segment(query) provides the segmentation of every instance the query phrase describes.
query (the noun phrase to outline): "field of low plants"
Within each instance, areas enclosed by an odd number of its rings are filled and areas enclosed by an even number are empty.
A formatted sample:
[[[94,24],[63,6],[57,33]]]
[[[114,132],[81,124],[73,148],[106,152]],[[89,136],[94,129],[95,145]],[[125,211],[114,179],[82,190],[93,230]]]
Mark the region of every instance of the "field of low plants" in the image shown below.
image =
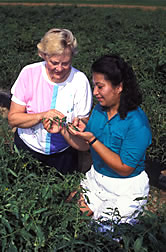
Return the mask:
[[[153,137],[153,141],[147,153],[147,162],[160,165],[154,169],[164,169],[166,165],[166,38],[166,11],[162,10],[152,11],[144,11],[137,9],[105,8],[45,6],[26,7],[20,6],[0,6],[0,21],[1,25],[0,34],[0,49],[1,53],[0,70],[0,89],[8,93],[23,66],[41,60],[37,54],[36,45],[47,30],[54,27],[66,28],[71,30],[77,38],[79,46],[79,52],[73,61],[73,66],[85,72],[91,82],[90,68],[93,61],[102,55],[110,53],[117,53],[124,57],[134,68],[143,94],[143,102],[142,107],[145,111],[150,121]],[[80,172],[71,175],[63,176],[54,169],[45,168],[38,162],[34,160],[26,153],[21,153],[12,146],[13,134],[7,124],[7,120],[0,118],[0,251],[23,252],[38,251],[42,252],[47,251],[88,251],[99,251],[140,252],[144,251],[165,252],[166,222],[166,213],[164,205],[158,206],[155,213],[146,208],[138,218],[140,222],[134,226],[125,224],[114,227],[114,232],[101,233],[98,224],[92,223],[89,217],[81,214],[76,203],[77,197],[69,204],[65,201],[69,193],[77,187],[84,174]],[[120,239],[119,243],[116,238]]]
[[[1,0],[0,2],[4,2],[11,3],[15,2],[20,3],[58,3],[63,4],[61,3],[84,4],[96,4],[100,5],[107,4],[113,4],[118,5],[116,4],[127,5],[135,5],[152,6],[166,6],[166,4],[165,0],[16,0],[18,1],[12,0]]]

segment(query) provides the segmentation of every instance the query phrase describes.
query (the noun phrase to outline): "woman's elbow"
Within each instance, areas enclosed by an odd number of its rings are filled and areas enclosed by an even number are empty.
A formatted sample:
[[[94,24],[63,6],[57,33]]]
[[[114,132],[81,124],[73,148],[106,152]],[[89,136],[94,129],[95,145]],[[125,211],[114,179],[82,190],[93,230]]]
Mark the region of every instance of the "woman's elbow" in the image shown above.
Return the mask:
[[[14,123],[13,117],[11,113],[9,111],[8,116],[8,123],[11,128],[16,127],[16,125]]]
[[[126,168],[125,166],[125,169],[120,171],[119,174],[124,177],[128,177],[129,176],[133,173],[134,169],[135,168],[129,167]]]

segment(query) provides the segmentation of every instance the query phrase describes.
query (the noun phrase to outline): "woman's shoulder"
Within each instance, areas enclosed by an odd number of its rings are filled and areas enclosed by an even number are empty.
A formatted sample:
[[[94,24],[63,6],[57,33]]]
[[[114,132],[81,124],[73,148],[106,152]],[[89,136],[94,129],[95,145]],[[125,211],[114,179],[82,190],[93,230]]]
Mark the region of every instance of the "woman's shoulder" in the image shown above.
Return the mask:
[[[42,67],[44,62],[34,62],[36,63],[32,63],[27,65],[23,67],[23,70],[33,69],[40,68]]]
[[[106,112],[104,111],[103,110],[100,104],[98,103],[95,105],[94,106],[92,110],[91,117],[97,117],[101,119],[102,117],[106,117]]]
[[[33,76],[37,74],[41,74],[41,73],[43,66],[43,62],[37,62],[35,63],[29,64],[23,67],[22,70],[21,70],[19,75],[20,77]]]
[[[141,119],[141,120],[145,118],[147,118],[146,114],[141,107],[138,106],[137,109],[133,110],[128,112],[127,117],[127,118],[131,119],[129,118],[134,119]]]
[[[149,126],[149,122],[148,118],[146,114],[141,107],[136,108],[138,109],[128,112],[126,119],[126,121],[130,121],[129,122],[132,126],[132,127],[136,126],[134,127],[139,128],[142,126],[151,127]]]
[[[73,73],[74,77],[76,78],[80,78],[80,81],[82,79],[83,80],[87,79],[86,80],[88,79],[85,73],[80,70],[79,70],[72,66],[71,73]]]

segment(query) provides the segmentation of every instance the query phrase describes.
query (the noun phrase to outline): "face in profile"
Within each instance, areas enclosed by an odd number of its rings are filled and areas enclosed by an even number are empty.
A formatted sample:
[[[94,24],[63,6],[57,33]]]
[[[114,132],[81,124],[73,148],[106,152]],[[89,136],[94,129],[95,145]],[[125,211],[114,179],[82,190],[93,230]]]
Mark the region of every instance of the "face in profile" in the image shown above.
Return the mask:
[[[68,77],[70,73],[71,69],[72,57],[72,53],[70,48],[68,47],[66,48],[65,48],[62,54],[58,55],[50,56],[52,57],[45,56],[46,66],[46,68],[47,74],[50,80],[54,82],[59,83],[64,82]]]
[[[101,106],[107,107],[110,108],[114,107],[118,107],[120,103],[120,96],[122,89],[122,85],[121,83],[116,87],[113,86],[110,81],[105,79],[104,75],[100,73],[93,73],[93,77],[94,89],[93,93],[94,95],[97,99]]]

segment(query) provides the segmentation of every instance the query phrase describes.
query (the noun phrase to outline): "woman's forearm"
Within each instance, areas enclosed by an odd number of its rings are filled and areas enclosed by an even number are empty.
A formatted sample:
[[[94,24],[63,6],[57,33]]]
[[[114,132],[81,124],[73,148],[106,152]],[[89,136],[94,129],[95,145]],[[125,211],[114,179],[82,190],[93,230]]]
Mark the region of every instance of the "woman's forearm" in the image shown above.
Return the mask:
[[[108,148],[102,143],[98,140],[96,140],[92,145],[92,147],[99,155],[108,166],[116,172],[122,176],[129,176],[134,170],[135,169],[123,163],[119,155],[112,151]]]
[[[18,104],[12,101],[11,102],[10,109],[8,115],[8,122],[11,127],[28,128],[29,128],[39,123],[43,118],[46,113],[47,112],[35,113],[26,113],[26,106]]]
[[[87,151],[89,149],[89,145],[85,140],[80,138],[77,136],[70,134],[66,128],[62,128],[61,133],[62,135],[68,143],[70,145],[74,148],[81,151]]]
[[[40,123],[40,122],[43,118],[46,112],[31,114],[24,113],[20,112],[10,113],[9,111],[8,117],[8,121],[10,126],[13,127],[25,128],[29,128],[39,123]]]

